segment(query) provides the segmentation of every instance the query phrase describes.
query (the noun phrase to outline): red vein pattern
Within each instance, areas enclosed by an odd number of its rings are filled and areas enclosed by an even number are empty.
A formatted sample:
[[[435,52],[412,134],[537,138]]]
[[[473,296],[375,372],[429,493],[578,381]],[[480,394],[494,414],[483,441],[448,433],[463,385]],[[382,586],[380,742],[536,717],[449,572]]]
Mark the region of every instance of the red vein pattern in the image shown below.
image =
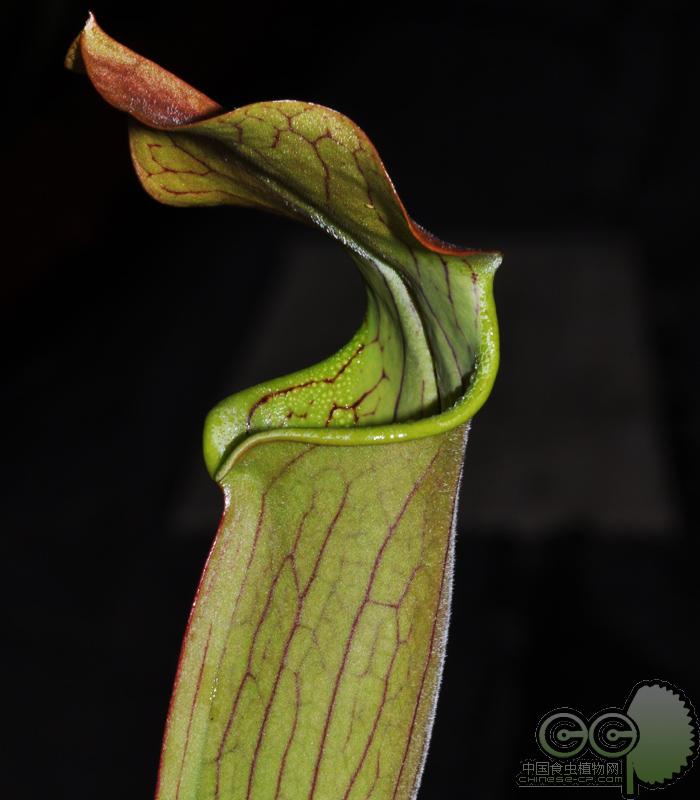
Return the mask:
[[[488,308],[491,279],[499,256],[448,246],[411,221],[372,143],[353,122],[329,108],[297,101],[258,102],[229,112],[173,75],[107,37],[91,19],[68,55],[69,66],[82,65],[104,99],[134,118],[129,132],[132,161],[144,188],[160,202],[178,206],[230,204],[265,209],[316,225],[347,247],[368,286],[368,310],[360,329],[344,348],[318,365],[252,388],[221,402],[208,417],[205,435],[206,464],[224,488],[225,510],[189,618],[169,711],[156,800],[405,800],[415,797],[429,739],[445,647],[452,574],[454,513],[467,427],[466,415],[448,415],[453,428],[422,426],[422,438],[341,447],[328,428],[398,424],[459,406],[478,371],[478,354],[492,355],[495,328]],[[274,432],[293,426],[288,438]]]
[[[267,443],[250,449],[235,464],[223,483],[230,503],[205,572],[182,656],[185,671],[202,668],[201,690],[177,703],[166,736],[166,762],[178,755],[179,800],[354,800],[408,797],[420,771],[439,678],[446,623],[454,496],[460,469],[464,431],[459,429],[446,436],[381,447],[326,448],[293,443]],[[165,800],[172,774],[164,765],[159,797]],[[364,514],[367,502],[382,510],[379,516]],[[205,627],[212,632],[207,640],[199,632]],[[179,722],[186,709],[189,723]]]

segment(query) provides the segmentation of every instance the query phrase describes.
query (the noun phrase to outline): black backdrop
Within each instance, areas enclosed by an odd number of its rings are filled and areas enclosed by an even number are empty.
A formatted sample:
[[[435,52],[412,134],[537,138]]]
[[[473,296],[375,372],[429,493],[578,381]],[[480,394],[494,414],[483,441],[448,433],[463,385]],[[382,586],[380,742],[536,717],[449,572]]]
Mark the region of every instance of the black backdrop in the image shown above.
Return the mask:
[[[697,132],[690,126],[698,95],[697,29],[683,3],[467,2],[385,12],[376,4],[200,3],[94,2],[91,8],[106,31],[229,106],[283,97],[313,100],[344,111],[373,138],[412,216],[441,237],[506,253],[495,287],[503,335],[503,369],[487,408],[475,419],[462,497],[454,610],[446,672],[421,798],[519,796],[513,781],[521,758],[535,756],[534,725],[552,707],[569,704],[587,713],[622,702],[636,680],[658,677],[673,681],[700,703],[696,648],[698,479],[697,302],[696,230]],[[229,209],[183,211],[157,206],[139,188],[127,155],[124,120],[98,98],[85,79],[62,70],[63,53],[87,16],[83,3],[44,1],[6,8],[5,150],[2,319],[5,362],[3,553],[10,647],[5,727],[11,738],[8,797],[145,798],[152,796],[163,722],[186,615],[216,524],[220,501],[198,453],[201,424],[207,409],[233,390],[328,354],[359,322],[363,301],[353,269],[341,261],[324,295],[317,280],[303,287],[306,261],[336,257],[311,233],[275,218]],[[668,798],[698,796],[698,769],[668,791]],[[256,346],[256,323],[277,319],[270,346]]]

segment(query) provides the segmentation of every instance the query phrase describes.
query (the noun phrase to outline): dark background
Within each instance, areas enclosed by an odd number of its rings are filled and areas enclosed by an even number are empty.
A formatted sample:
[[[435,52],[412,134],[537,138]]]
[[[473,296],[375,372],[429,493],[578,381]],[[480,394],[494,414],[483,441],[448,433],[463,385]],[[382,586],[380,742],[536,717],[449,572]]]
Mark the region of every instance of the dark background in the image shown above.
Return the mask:
[[[533,729],[543,713],[563,704],[591,713],[623,702],[636,681],[653,677],[672,681],[700,703],[700,661],[696,651],[699,404],[697,381],[697,130],[691,123],[698,97],[697,27],[684,3],[472,2],[382,13],[378,5],[196,2],[179,11],[172,3],[95,2],[91,6],[106,32],[173,71],[228,107],[264,99],[293,97],[328,104],[353,118],[373,138],[412,216],[442,238],[506,254],[496,282],[504,364],[490,401],[474,422],[462,492],[455,599],[445,678],[420,798],[520,796],[513,783],[520,759],[537,756]],[[199,438],[205,412],[231,391],[313,362],[344,342],[361,318],[363,302],[357,275],[333,244],[284,220],[234,209],[180,210],[158,206],[143,193],[129,164],[125,119],[102,102],[85,79],[62,70],[63,53],[86,19],[84,3],[44,1],[6,8],[5,86],[4,217],[1,326],[5,344],[3,552],[11,673],[5,684],[11,798],[151,798],[164,719],[186,615],[216,524],[221,501],[202,464]],[[663,797],[697,797],[700,779],[697,767]]]

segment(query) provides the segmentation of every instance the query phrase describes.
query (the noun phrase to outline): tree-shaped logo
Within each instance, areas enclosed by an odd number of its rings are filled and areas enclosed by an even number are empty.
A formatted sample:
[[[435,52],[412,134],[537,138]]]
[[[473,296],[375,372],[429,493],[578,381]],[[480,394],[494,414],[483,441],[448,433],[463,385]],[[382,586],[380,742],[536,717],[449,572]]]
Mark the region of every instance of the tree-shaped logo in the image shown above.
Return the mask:
[[[639,787],[658,788],[679,779],[690,767],[697,753],[698,739],[698,721],[692,704],[681,691],[664,681],[656,680],[638,683],[632,690],[625,709],[626,713],[635,723],[639,732],[639,738],[635,746],[625,757],[624,793],[626,798],[637,798]]]

